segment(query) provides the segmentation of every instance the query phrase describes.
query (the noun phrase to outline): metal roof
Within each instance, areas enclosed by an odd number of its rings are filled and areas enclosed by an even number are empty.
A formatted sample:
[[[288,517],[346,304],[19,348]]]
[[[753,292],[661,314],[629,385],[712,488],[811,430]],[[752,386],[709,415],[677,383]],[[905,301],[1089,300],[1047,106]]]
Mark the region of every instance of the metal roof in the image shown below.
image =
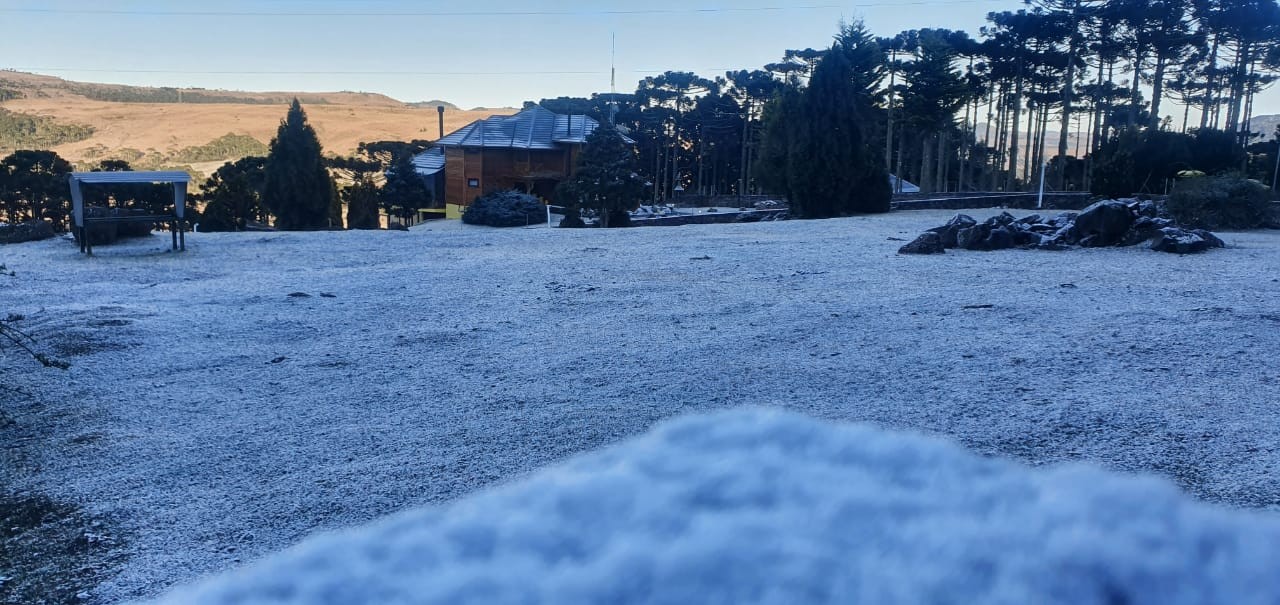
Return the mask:
[[[536,150],[552,150],[557,148],[557,144],[584,144],[588,136],[599,126],[597,121],[585,115],[558,115],[536,104],[512,116],[493,116],[472,123],[439,140],[437,145],[444,146],[527,149]]]
[[[438,173],[445,168],[445,159],[443,148],[437,146],[429,149],[415,156],[412,160],[416,172],[424,176],[430,176]]]
[[[98,172],[74,172],[69,175],[69,179],[83,183],[188,183],[192,180],[188,173],[180,171],[100,171]]]
[[[443,147],[454,147],[547,150],[556,150],[562,145],[585,144],[586,140],[600,125],[596,120],[584,115],[559,115],[537,104],[514,115],[504,116],[494,116],[473,122],[438,140],[436,146],[415,156],[413,160],[416,172],[424,176],[434,175],[444,169],[445,162]],[[635,144],[633,140],[623,135],[624,140],[629,144]]]

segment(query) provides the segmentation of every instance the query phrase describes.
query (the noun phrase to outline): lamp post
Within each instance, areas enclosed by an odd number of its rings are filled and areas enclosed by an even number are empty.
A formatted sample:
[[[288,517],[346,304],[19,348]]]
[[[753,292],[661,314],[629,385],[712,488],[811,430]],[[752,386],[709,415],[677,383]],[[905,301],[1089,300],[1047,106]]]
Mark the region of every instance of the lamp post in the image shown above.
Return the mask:
[[[1039,191],[1037,203],[1037,209],[1043,209],[1043,204],[1045,188],[1045,180],[1048,162],[1042,164],[1042,168],[1040,176]]]

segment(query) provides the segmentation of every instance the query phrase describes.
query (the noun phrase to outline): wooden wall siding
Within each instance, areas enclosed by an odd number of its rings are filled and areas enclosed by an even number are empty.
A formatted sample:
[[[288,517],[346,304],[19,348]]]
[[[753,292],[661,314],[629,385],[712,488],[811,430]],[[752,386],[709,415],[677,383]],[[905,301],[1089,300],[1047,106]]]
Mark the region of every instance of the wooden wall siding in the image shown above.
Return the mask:
[[[465,206],[470,204],[477,196],[492,192],[513,189],[519,186],[547,198],[555,183],[562,180],[572,173],[580,146],[575,145],[564,149],[552,150],[492,149],[478,149],[446,148],[445,183],[445,198],[447,203]],[[469,179],[480,179],[480,188],[467,187]]]
[[[467,203],[465,196],[466,186],[464,150],[460,148],[447,148],[445,151],[446,155],[445,174],[445,200],[447,204],[463,205]]]

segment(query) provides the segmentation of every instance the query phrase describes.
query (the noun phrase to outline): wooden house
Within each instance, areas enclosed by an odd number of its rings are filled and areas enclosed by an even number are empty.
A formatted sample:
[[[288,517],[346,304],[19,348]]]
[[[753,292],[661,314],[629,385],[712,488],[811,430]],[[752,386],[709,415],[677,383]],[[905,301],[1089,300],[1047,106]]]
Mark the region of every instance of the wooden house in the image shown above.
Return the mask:
[[[443,200],[447,218],[458,218],[468,205],[481,195],[500,190],[519,190],[550,200],[557,185],[572,174],[586,139],[599,125],[597,121],[584,115],[560,115],[535,104],[514,115],[492,117],[474,122],[440,139],[435,146],[414,158],[415,169],[429,182],[437,200]]]

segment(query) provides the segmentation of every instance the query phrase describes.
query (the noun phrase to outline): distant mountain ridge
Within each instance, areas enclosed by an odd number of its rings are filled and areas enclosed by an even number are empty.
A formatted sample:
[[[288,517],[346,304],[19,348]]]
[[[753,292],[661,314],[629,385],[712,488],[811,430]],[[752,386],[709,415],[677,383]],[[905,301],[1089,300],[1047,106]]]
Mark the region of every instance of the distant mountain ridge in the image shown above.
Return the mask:
[[[0,70],[0,158],[18,149],[51,149],[80,168],[89,169],[102,160],[125,160],[138,169],[185,169],[201,180],[223,163],[252,154],[261,154],[272,139],[290,101],[296,96],[302,103],[327,155],[350,155],[361,142],[433,140],[440,134],[436,106],[445,105],[445,131],[449,132],[490,115],[514,111],[506,108],[465,111],[453,104],[437,100],[409,104],[381,94],[349,91],[313,93],[279,91],[255,92],[169,87],[146,87],[82,82],[10,70]]]
[[[231,104],[287,104],[295,97],[305,104],[354,104],[376,106],[412,106],[388,96],[376,93],[344,91],[315,93],[274,91],[260,92],[182,87],[154,87],[72,81],[52,76],[0,69],[0,102],[17,98],[69,96],[78,96],[100,101],[130,103],[208,103]]]

